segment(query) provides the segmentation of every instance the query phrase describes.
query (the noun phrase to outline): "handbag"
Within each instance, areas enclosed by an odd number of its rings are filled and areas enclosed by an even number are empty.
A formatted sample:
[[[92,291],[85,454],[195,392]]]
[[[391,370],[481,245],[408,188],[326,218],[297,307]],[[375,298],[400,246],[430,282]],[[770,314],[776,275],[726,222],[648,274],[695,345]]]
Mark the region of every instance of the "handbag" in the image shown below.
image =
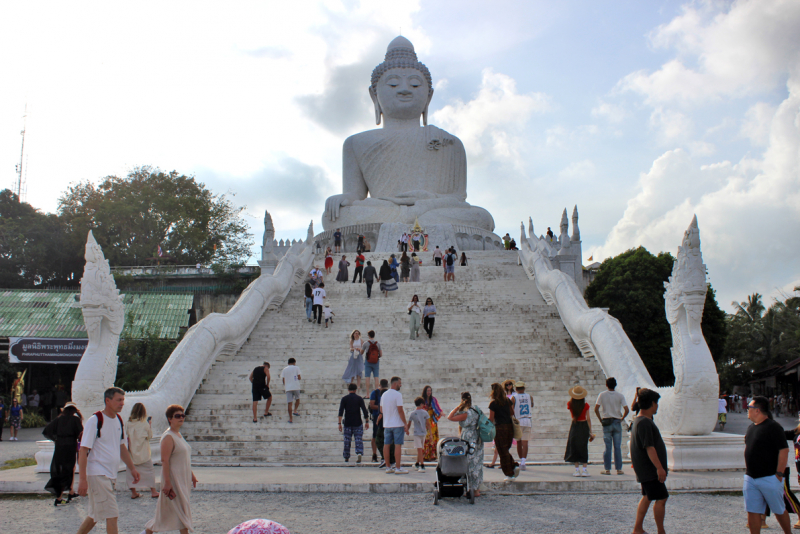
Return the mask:
[[[601,425],[604,427],[611,426],[613,422],[616,419],[612,418],[602,418],[601,421]]]
[[[513,432],[513,439],[517,440],[521,440],[522,436],[522,433],[521,426],[516,418],[517,417],[512,416]]]

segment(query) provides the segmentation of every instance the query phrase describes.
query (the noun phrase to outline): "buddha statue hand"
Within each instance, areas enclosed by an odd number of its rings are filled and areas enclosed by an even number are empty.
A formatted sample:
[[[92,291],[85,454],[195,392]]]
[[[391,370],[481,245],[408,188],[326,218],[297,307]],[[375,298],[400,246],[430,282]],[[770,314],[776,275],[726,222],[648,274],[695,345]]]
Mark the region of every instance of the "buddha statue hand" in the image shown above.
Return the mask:
[[[391,202],[397,205],[413,206],[418,200],[439,198],[441,195],[423,190],[415,190],[404,192],[392,197],[378,197],[379,199]]]
[[[339,194],[328,197],[325,204],[325,217],[331,221],[336,221],[339,217],[340,207],[352,205],[352,204],[357,198],[350,194]]]

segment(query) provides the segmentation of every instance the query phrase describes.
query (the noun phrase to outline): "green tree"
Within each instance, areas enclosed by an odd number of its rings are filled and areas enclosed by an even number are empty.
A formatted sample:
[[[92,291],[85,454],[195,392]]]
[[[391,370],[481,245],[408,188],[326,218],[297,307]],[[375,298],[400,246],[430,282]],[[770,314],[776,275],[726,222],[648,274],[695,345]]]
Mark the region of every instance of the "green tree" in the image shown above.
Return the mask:
[[[671,352],[672,342],[671,330],[666,318],[664,296],[664,282],[668,281],[675,260],[671,254],[662,252],[655,256],[642,246],[605,260],[593,282],[587,287],[585,296],[590,306],[608,308],[610,314],[619,321],[657,385],[666,386],[674,383]],[[702,331],[713,357],[717,359],[723,357],[727,327],[724,314],[717,304],[713,288],[709,284],[702,322]]]
[[[223,195],[214,195],[193,177],[149,167],[136,167],[124,178],[109,176],[96,186],[87,181],[73,185],[59,198],[59,214],[74,234],[85,241],[86,233],[90,228],[112,265],[143,265],[157,255],[158,247],[180,264],[209,263],[243,263],[249,257],[253,237],[241,215],[245,208],[235,206]]]
[[[83,249],[81,245],[76,246],[67,234],[67,226],[54,214],[45,214],[26,203],[20,202],[14,193],[7,189],[0,192],[0,287],[13,288],[31,288],[37,285],[75,286],[79,281],[83,266]]]
[[[149,322],[143,329],[140,337],[132,337],[127,327],[121,336],[118,351],[118,370],[115,385],[127,391],[144,390],[148,388],[169,357],[176,346],[177,341],[161,339],[157,336],[161,327],[154,322]],[[134,318],[132,312],[129,312],[126,323],[133,324]]]

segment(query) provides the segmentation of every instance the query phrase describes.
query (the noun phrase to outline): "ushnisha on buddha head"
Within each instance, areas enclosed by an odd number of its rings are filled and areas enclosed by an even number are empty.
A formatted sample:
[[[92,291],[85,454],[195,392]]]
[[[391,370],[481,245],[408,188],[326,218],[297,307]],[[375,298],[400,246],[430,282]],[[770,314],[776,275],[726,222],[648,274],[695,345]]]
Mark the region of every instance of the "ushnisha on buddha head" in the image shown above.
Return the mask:
[[[384,61],[375,68],[372,73],[369,93],[374,105],[376,124],[380,126],[383,114],[385,126],[393,119],[401,121],[418,121],[420,114],[423,119],[423,125],[427,125],[428,107],[434,92],[431,75],[428,69],[423,63],[419,62],[412,43],[400,35],[389,44]]]

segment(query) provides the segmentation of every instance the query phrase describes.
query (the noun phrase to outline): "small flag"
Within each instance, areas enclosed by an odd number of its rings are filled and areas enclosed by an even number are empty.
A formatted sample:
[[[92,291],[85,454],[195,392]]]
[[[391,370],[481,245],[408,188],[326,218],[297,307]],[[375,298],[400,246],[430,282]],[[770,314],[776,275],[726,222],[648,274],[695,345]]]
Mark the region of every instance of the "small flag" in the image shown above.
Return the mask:
[[[161,247],[159,244],[158,249],[158,256],[161,257],[163,256],[163,252]]]
[[[593,261],[593,255],[589,257],[588,260],[589,261]]]

